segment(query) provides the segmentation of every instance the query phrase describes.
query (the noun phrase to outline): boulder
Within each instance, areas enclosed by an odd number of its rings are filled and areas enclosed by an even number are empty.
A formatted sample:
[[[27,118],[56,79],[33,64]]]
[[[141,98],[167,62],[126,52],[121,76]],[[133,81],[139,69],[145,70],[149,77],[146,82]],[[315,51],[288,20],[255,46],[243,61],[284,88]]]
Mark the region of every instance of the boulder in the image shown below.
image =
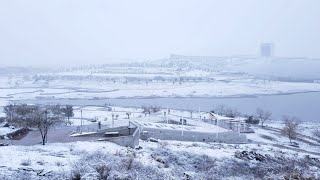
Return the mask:
[[[3,127],[9,127],[10,126],[7,122],[5,123],[4,123]]]
[[[239,152],[241,151],[236,151],[235,153],[235,157],[239,159],[245,160],[249,160],[250,162],[250,160],[263,161],[265,160],[265,156],[263,156],[263,155],[253,151],[247,152],[249,151],[245,151]]]

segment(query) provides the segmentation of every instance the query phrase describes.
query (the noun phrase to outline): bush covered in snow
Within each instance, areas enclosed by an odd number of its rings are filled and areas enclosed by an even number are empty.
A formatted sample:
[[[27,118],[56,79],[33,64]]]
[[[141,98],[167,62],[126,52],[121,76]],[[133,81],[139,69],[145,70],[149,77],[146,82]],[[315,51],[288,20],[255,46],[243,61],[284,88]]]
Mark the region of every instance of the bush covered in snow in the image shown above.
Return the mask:
[[[124,154],[120,153],[113,154],[101,152],[102,151],[98,151],[91,154],[86,154],[79,160],[73,163],[71,172],[70,177],[72,179],[166,179],[165,174],[161,173],[158,169],[142,163],[136,160],[134,153],[130,152]]]
[[[260,122],[261,121],[253,116],[249,116],[245,121],[246,123],[251,124],[259,124]]]
[[[279,149],[270,146],[266,147],[245,145],[233,145],[198,143],[178,143],[167,141],[160,141],[158,142],[146,142],[142,143],[143,149],[134,149],[115,146],[111,144],[97,143],[95,148],[90,150],[83,147],[83,143],[70,145],[63,147],[60,151],[53,150],[40,146],[36,149],[32,148],[22,148],[23,151],[27,150],[36,152],[41,154],[44,159],[36,158],[25,159],[23,158],[19,160],[17,165],[0,168],[0,179],[36,179],[45,180],[50,179],[91,180],[96,179],[100,180],[109,179],[127,180],[136,179],[188,179],[192,180],[205,179],[299,179],[319,179],[320,175],[320,159],[307,155],[303,155],[293,151]],[[70,161],[64,161],[61,157],[72,157]],[[93,149],[100,149],[97,152]]]

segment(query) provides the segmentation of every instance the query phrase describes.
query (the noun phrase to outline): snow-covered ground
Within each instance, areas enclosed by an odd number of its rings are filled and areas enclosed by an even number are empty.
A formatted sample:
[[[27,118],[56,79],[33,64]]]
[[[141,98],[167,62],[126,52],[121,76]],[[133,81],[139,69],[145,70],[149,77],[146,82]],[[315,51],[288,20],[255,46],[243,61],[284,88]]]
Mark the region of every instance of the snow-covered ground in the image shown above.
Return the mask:
[[[45,86],[41,85],[33,87],[23,86],[0,89],[2,97],[10,100],[25,99],[36,99],[45,98],[49,99],[56,98],[81,98],[85,99],[98,98],[150,97],[219,97],[234,96],[257,95],[292,93],[315,91],[320,91],[320,84],[313,83],[269,81],[250,79],[245,80],[234,80],[229,82],[223,81],[199,82],[185,82],[181,84],[169,82],[150,82],[147,84],[143,82],[137,83],[115,83],[94,81],[78,81],[74,80],[62,81],[53,81]],[[68,86],[64,86],[64,84],[68,84]]]
[[[319,156],[276,147],[269,145],[247,144],[243,145],[233,145],[210,143],[199,143],[172,141],[149,142],[141,141],[140,148],[136,150],[120,146],[107,142],[77,142],[64,144],[56,143],[52,144],[31,146],[13,146],[1,147],[0,157],[1,161],[0,172],[0,177],[12,177],[24,175],[32,179],[37,178],[42,179],[51,178],[58,179],[71,178],[79,173],[84,178],[96,179],[100,172],[92,168],[98,165],[104,165],[110,168],[108,176],[112,179],[116,176],[132,179],[140,179],[132,175],[134,170],[140,173],[137,173],[148,179],[183,179],[188,175],[192,179],[204,178],[206,173],[206,178],[216,178],[233,179],[258,178],[257,173],[251,170],[258,166],[266,166],[266,172],[270,168],[267,162],[255,160],[243,160],[235,157],[238,152],[253,152],[272,159],[281,158],[285,161],[294,161],[314,158],[319,159]],[[293,167],[293,173],[289,168],[279,173],[277,171],[266,174],[260,175],[259,178],[276,177],[283,177],[288,174],[294,175],[300,171],[294,169],[303,167],[299,164],[285,164]],[[303,177],[307,177],[320,178],[319,166],[315,165],[304,165]],[[248,170],[237,171],[243,166]],[[151,167],[151,172],[146,174],[140,171],[149,171]],[[116,161],[120,156],[122,161]],[[124,167],[118,170],[117,166]],[[162,175],[158,176],[158,170]],[[274,168],[278,164],[273,164]],[[211,171],[214,169],[219,171]]]
[[[247,134],[248,144],[227,144],[194,142],[164,141],[155,142],[147,141],[140,141],[140,147],[136,149],[123,147],[107,142],[91,142],[49,143],[45,146],[40,145],[28,146],[12,145],[0,147],[0,179],[12,179],[22,177],[26,179],[67,179],[80,176],[85,179],[98,179],[99,175],[107,176],[111,179],[250,179],[284,179],[291,175],[314,179],[320,179],[320,145],[318,140],[314,138],[312,132],[320,126],[317,122],[311,123],[303,122],[299,127],[299,136],[295,141],[298,146],[294,147],[289,143],[289,139],[280,132],[284,125],[279,121],[272,121],[267,123],[265,129],[257,125],[250,125],[255,133]],[[131,64],[78,67],[48,72],[13,75],[0,75],[0,106],[4,106],[13,100],[94,99],[139,97],[221,97],[294,93],[314,91],[320,91],[319,76],[318,68],[320,64],[317,60],[286,59],[276,58],[270,59],[248,58],[217,58],[210,61],[196,61],[192,58],[180,56],[176,59],[169,59],[161,61]],[[98,121],[105,127],[115,127],[128,125],[129,121],[133,120],[149,127],[157,127],[167,119],[164,115],[166,108],[150,115],[143,113],[141,108],[131,108],[108,106],[101,107],[93,106],[74,106],[74,116],[71,120],[72,124],[68,130],[82,125],[86,126],[83,133],[91,133],[98,128]],[[194,112],[178,110],[171,110],[171,114],[167,115],[169,120],[178,121],[182,118],[187,119],[188,125],[184,126],[184,130],[205,131],[225,131],[227,130],[204,122],[199,119],[205,112]],[[239,157],[239,153],[246,154],[251,153],[251,157],[261,156],[268,160],[247,159]],[[0,127],[0,136],[15,131],[8,127]],[[183,128],[179,125],[171,125],[161,124],[162,128]],[[221,120],[228,120],[226,117],[216,116]]]
[[[191,58],[185,57],[179,57],[179,59],[170,59],[162,61],[131,64],[91,66],[68,68],[57,71],[20,75],[2,75],[0,78],[0,103],[5,100],[36,99],[80,98],[84,99],[101,98],[149,97],[216,97],[277,94],[316,91],[320,91],[320,84],[315,82],[320,79],[320,75],[316,67],[320,66],[320,61],[309,59],[299,59],[277,58],[270,59],[240,58],[213,58],[209,61],[202,60],[201,58],[195,61]]]
[[[61,143],[49,143],[45,146],[39,145],[28,146],[12,145],[0,147],[0,178],[7,176],[14,177],[24,175],[32,179],[36,178],[43,179],[68,179],[78,173],[84,177],[97,177],[96,166],[102,164],[110,168],[110,177],[120,176],[124,178],[129,176],[133,179],[140,179],[133,171],[139,174],[152,179],[182,179],[188,175],[192,179],[207,178],[211,177],[229,179],[235,179],[276,177],[284,177],[287,172],[277,172],[261,175],[256,174],[251,168],[265,167],[268,171],[277,165],[283,167],[287,165],[276,160],[280,158],[291,166],[285,168],[293,168],[293,174],[298,173],[295,168],[303,168],[299,163],[307,161],[308,168],[304,167],[303,177],[312,177],[319,178],[320,167],[309,163],[320,160],[320,143],[305,136],[299,136],[302,140],[295,140],[300,147],[291,147],[288,139],[277,130],[283,128],[283,123],[276,121],[269,121],[265,129],[259,125],[250,127],[256,132],[246,135],[250,141],[246,144],[228,144],[195,142],[165,141],[153,142],[140,140],[140,148],[134,149],[119,146],[108,142],[83,142]],[[177,125],[165,125],[158,122],[165,122],[164,112],[168,109],[162,109],[158,112],[147,115],[143,113],[141,108],[105,107],[86,106],[82,107],[74,107],[75,115],[71,120],[74,126],[79,126],[82,109],[83,124],[93,125],[100,121],[107,127],[128,125],[129,120],[134,120],[147,126],[154,127],[170,128]],[[217,130],[216,128],[222,128],[200,121],[197,116],[204,116],[205,112],[194,112],[192,119],[190,112],[171,109],[168,119],[178,121],[181,117],[185,118],[190,125],[184,127],[197,131]],[[316,123],[301,123],[299,133],[303,135],[312,135],[313,128],[320,126]],[[269,159],[269,161],[249,159],[259,155]],[[237,169],[244,166],[249,169],[233,172],[232,168]],[[247,157],[239,158],[239,154],[252,153]],[[112,114],[117,114],[119,119],[112,121]],[[228,120],[228,118],[216,115],[221,120]],[[222,173],[226,167],[231,168],[226,172]],[[84,129],[84,133],[91,133],[91,131]],[[147,176],[144,171],[151,171]],[[270,161],[277,164],[269,165]],[[130,113],[130,119],[128,119],[127,113]],[[133,161],[129,168],[129,161]],[[212,171],[219,168],[219,172]],[[161,177],[158,172],[162,173]]]
[[[2,127],[2,124],[0,124],[0,136],[2,136],[12,132],[16,130],[8,127]]]

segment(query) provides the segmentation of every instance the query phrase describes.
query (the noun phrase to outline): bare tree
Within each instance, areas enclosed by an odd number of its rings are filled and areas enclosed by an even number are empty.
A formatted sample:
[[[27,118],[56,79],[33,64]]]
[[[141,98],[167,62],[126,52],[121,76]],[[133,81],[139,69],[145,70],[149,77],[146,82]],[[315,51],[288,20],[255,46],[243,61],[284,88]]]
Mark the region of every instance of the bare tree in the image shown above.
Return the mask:
[[[148,114],[159,112],[161,109],[161,107],[159,106],[142,106],[143,112],[143,113]]]
[[[215,108],[215,112],[220,115],[224,115],[225,113],[225,109],[226,109],[225,105],[219,105]]]
[[[151,112],[151,107],[149,106],[142,106],[143,112],[144,114],[145,112],[145,115]]]
[[[32,113],[38,109],[39,107],[35,105],[30,105],[23,104],[19,105],[8,105],[5,107],[4,108],[4,112],[6,115],[7,122],[13,125],[26,128],[30,127],[31,123],[32,125],[33,118]]]
[[[269,119],[270,121],[271,117],[272,113],[269,111],[265,111],[259,108],[256,110],[257,116],[257,117],[260,121],[262,126],[264,126],[264,122],[265,124]]]
[[[159,106],[151,106],[150,109],[151,109],[153,113],[159,112],[161,109],[161,107]]]
[[[290,141],[290,144],[293,138],[294,140],[297,136],[298,127],[300,123],[298,119],[299,118],[294,117],[284,116],[283,119],[284,124],[284,128],[282,130],[282,134],[288,137]]]
[[[238,109],[233,108],[235,109],[230,108],[226,108],[228,109],[225,109],[225,114],[227,117],[234,118],[240,115],[240,113],[236,110]]]
[[[33,115],[33,120],[32,124],[29,125],[32,127],[36,127],[39,131],[41,135],[42,141],[42,143],[44,146],[48,139],[48,133],[49,129],[53,127],[56,123],[61,121],[62,117],[54,111],[56,110],[49,107],[40,107],[32,113]]]
[[[21,105],[16,105],[8,106],[6,110],[5,110],[10,123],[17,125],[17,126],[29,128],[30,127],[34,127],[38,129],[41,135],[42,140],[42,144],[45,145],[46,141],[47,141],[48,131],[56,122],[60,121],[61,117],[61,113],[58,112],[57,107],[61,107],[59,106],[48,106],[42,107],[35,105],[29,105],[23,104]]]

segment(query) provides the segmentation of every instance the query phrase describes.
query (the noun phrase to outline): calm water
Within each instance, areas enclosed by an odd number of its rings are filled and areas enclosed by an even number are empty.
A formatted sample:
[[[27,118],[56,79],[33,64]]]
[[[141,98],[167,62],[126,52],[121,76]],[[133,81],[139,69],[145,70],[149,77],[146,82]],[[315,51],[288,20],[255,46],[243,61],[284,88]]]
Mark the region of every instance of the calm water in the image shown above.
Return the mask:
[[[18,101],[20,102],[36,104],[57,104],[90,105],[102,106],[109,103],[116,106],[129,106],[140,107],[143,105],[154,105],[178,109],[185,109],[198,110],[199,108],[203,111],[209,111],[222,104],[233,108],[237,108],[239,112],[250,114],[255,113],[257,107],[272,111],[274,119],[280,119],[284,115],[296,116],[304,121],[320,121],[319,115],[320,109],[320,92],[314,92],[310,93],[305,93],[282,95],[273,95],[253,97],[227,98],[161,98],[139,99],[132,98],[126,99],[109,99],[97,100],[75,99],[68,99],[42,100],[28,100]]]

